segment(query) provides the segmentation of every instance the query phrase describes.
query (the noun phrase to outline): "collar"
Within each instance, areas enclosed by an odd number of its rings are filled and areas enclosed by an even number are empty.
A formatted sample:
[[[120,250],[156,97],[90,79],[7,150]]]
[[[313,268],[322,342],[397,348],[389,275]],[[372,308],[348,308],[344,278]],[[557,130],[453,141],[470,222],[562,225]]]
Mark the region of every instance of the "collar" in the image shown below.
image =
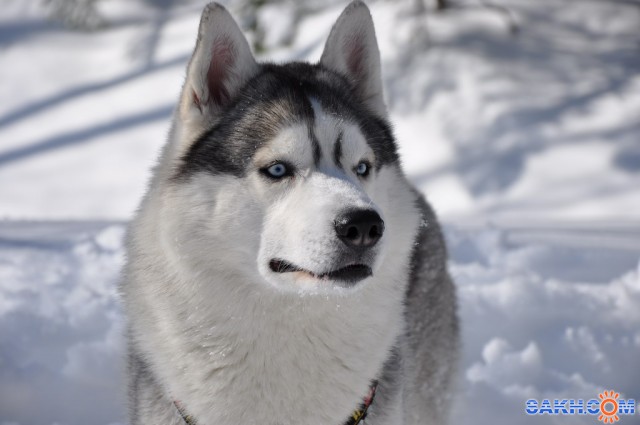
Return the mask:
[[[346,425],[357,425],[366,418],[368,409],[373,402],[378,384],[377,380],[371,383],[367,396],[363,400],[360,406],[354,411],[345,424]]]
[[[378,384],[377,380],[371,383],[367,394],[358,408],[353,412],[344,425],[358,425],[365,419],[369,408],[373,402]],[[195,418],[187,413],[181,402],[174,400],[174,404],[178,412],[186,425],[197,425]]]

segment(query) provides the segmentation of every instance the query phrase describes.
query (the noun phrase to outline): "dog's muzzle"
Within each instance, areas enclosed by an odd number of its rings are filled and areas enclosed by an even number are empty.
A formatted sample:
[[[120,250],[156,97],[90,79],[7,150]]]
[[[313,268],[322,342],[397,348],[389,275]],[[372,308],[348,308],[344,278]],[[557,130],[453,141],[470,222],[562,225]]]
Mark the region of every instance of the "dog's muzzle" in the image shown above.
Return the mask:
[[[334,220],[333,225],[338,240],[336,249],[340,256],[333,262],[335,269],[326,271],[314,271],[305,269],[282,258],[272,258],[269,263],[269,268],[272,272],[280,274],[293,273],[295,277],[329,281],[345,287],[353,286],[358,282],[372,276],[372,269],[370,263],[374,255],[373,248],[381,238],[384,232],[384,222],[378,213],[371,209],[351,209],[343,212]]]

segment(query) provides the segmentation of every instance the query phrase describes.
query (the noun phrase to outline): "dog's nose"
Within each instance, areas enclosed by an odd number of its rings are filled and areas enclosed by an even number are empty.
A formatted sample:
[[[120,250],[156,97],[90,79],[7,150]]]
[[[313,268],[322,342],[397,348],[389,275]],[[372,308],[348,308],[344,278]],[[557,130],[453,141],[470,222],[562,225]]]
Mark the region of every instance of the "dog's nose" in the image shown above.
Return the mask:
[[[352,210],[341,215],[335,222],[335,229],[338,236],[347,246],[358,249],[369,248],[375,245],[381,237],[384,231],[384,223],[378,213],[373,210]]]

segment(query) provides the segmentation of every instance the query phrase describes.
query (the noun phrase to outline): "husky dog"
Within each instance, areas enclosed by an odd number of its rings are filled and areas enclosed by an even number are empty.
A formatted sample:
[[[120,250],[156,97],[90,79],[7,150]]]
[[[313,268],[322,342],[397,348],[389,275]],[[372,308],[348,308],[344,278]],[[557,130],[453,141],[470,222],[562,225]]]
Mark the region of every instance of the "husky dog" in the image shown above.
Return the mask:
[[[129,230],[127,267],[121,290],[128,319],[130,425],[355,424],[367,413],[366,424],[443,424],[447,420],[458,353],[458,336],[454,287],[446,269],[446,249],[433,211],[403,175],[383,98],[379,52],[369,9],[357,0],[348,6],[334,25],[319,63],[257,64],[240,29],[222,5],[209,4],[203,12],[196,45],[166,145],[146,195]]]

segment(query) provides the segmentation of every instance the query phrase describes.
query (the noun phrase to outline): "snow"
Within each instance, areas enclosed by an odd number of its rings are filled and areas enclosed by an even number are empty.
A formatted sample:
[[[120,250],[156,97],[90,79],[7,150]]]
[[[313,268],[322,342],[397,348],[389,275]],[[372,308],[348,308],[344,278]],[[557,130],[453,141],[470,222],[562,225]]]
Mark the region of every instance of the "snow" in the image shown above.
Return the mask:
[[[640,399],[640,38],[640,7],[625,1],[502,0],[494,3],[508,8],[510,15],[475,3],[439,14],[420,14],[412,0],[370,3],[381,49],[386,93],[404,165],[411,180],[427,195],[442,219],[451,256],[450,269],[458,287],[464,348],[455,413],[455,424],[578,424],[598,422],[592,417],[527,416],[524,411],[527,398],[594,398],[601,390],[614,389],[624,398]],[[194,40],[202,2],[190,1],[163,10],[138,1],[111,0],[100,5],[109,28],[93,33],[71,32],[47,20],[41,1],[5,0],[0,18],[0,216],[0,395],[0,425],[125,424],[123,341],[124,320],[116,290],[123,257],[122,237],[162,145]],[[297,32],[290,27],[297,17],[286,4],[270,4],[256,15],[264,30],[261,58],[275,60],[318,60],[327,33],[344,3],[310,4],[312,12],[302,18]],[[245,23],[249,21],[240,1],[230,0],[227,7]],[[640,423],[637,417],[621,417],[622,424]]]
[[[107,424],[122,417],[124,402],[124,373],[122,369],[123,321],[115,285],[123,262],[122,239],[124,229],[122,224],[82,223],[0,222],[0,423],[41,424]]]
[[[525,399],[583,398],[591,399],[603,390],[614,388],[626,397],[637,399],[640,390],[637,352],[640,346],[640,266],[638,262],[639,232],[635,229],[635,247],[602,247],[585,239],[576,247],[566,244],[563,235],[550,235],[538,230],[538,239],[518,234],[518,230],[485,229],[479,230],[450,229],[448,241],[453,257],[451,270],[459,289],[465,351],[463,385],[467,393],[462,409],[472,413],[475,423],[495,422],[495,410],[485,406],[505,409],[498,423],[556,423],[548,417],[524,417],[523,408]],[[562,418],[562,423],[585,423],[583,418]],[[463,416],[462,423],[467,423],[469,416]]]

